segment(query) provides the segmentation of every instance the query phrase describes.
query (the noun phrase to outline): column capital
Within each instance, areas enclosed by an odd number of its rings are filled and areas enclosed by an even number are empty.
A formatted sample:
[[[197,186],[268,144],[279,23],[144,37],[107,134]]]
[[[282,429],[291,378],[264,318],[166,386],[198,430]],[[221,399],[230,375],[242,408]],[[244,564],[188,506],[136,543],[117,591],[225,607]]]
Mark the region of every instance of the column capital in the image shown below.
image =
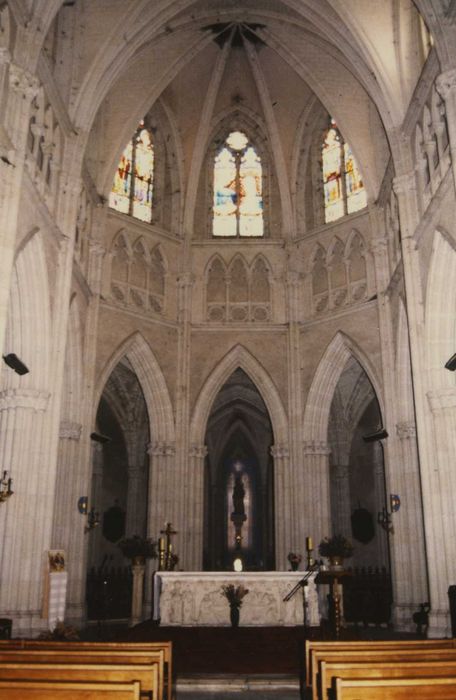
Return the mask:
[[[189,452],[189,456],[193,458],[197,458],[202,459],[206,456],[208,451],[207,446],[203,444],[203,445],[192,444],[190,447]]]
[[[13,410],[19,408],[30,409],[36,411],[45,411],[48,405],[50,394],[49,392],[32,389],[7,389],[0,392],[0,411],[5,410]]]
[[[280,459],[289,458],[289,448],[288,444],[277,444],[270,447],[270,452],[274,459]]]
[[[434,413],[442,412],[446,410],[452,410],[456,408],[456,388],[448,388],[428,392],[427,395],[431,411]]]
[[[412,170],[408,172],[398,175],[393,178],[393,190],[396,195],[406,194],[415,190],[416,190],[416,181],[415,172],[416,171]]]
[[[68,421],[61,421],[60,425],[59,436],[62,439],[66,439],[78,441],[80,438],[82,429],[82,425],[80,423]]]
[[[385,237],[378,237],[372,239],[371,245],[371,249],[374,255],[383,255],[387,251],[388,247],[388,239]]]
[[[303,441],[303,451],[304,455],[329,455],[331,452],[330,444],[325,441],[317,441],[311,440],[309,441]]]
[[[30,72],[22,67],[14,63],[9,63],[9,83],[11,90],[21,95],[30,101],[37,95],[40,85],[38,78]]]
[[[416,425],[414,421],[403,421],[405,422],[400,422],[396,424],[396,431],[397,435],[401,440],[405,439],[416,438]]]
[[[445,101],[455,91],[456,87],[456,68],[452,68],[444,72],[437,77],[435,85],[438,92]]]
[[[192,287],[195,281],[195,277],[192,272],[185,272],[178,275],[177,280],[177,285],[179,289],[184,289],[188,287]]]
[[[148,443],[146,450],[149,455],[154,456],[173,456],[175,453],[175,445],[170,443],[166,443],[161,441],[154,442]]]

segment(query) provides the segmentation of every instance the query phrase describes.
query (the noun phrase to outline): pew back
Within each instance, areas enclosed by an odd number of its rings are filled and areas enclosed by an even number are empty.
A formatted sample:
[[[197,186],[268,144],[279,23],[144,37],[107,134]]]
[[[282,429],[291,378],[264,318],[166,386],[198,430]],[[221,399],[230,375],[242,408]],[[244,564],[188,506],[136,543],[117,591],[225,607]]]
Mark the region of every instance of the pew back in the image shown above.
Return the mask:
[[[0,663],[0,679],[5,680],[34,680],[58,682],[79,682],[130,683],[136,681],[140,683],[141,696],[157,700],[158,679],[157,666],[128,664],[124,666],[120,665],[101,664],[29,663]]]
[[[312,696],[313,700],[317,700],[318,696],[319,682],[319,667],[321,661],[332,662],[356,663],[359,662],[363,663],[394,662],[399,663],[409,661],[450,661],[456,659],[456,649],[448,648],[431,648],[424,650],[418,647],[412,648],[389,649],[381,650],[373,648],[368,644],[363,649],[359,649],[355,651],[338,651],[326,652],[316,651],[312,652]]]
[[[61,682],[29,681],[24,680],[16,681],[0,680],[0,700],[38,700],[140,700],[139,682],[123,683],[75,683]]]
[[[456,660],[439,662],[441,661],[384,662],[375,663],[371,662],[363,663],[343,662],[329,663],[325,661],[320,662],[318,698],[326,700],[330,690],[334,685],[336,678],[351,679],[413,678],[418,677],[427,678],[452,677],[456,680]]]
[[[337,678],[335,684],[336,700],[383,700],[410,700],[411,696],[415,700],[456,700],[456,678],[419,678],[360,680],[343,679]]]
[[[374,649],[385,650],[389,648],[395,649],[408,648],[422,648],[423,650],[431,648],[452,648],[456,646],[456,640],[452,639],[438,639],[434,640],[399,640],[393,641],[389,640],[375,641],[323,641],[305,640],[305,662],[306,684],[310,687],[312,675],[312,652],[315,650],[338,651],[355,651],[359,649]]]

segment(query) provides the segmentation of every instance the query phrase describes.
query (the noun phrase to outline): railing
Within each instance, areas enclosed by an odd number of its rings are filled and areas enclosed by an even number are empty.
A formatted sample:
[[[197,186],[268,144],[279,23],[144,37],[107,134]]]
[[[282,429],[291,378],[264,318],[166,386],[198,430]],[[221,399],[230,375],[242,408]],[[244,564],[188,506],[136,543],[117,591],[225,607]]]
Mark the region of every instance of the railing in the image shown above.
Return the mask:
[[[343,592],[344,610],[344,617],[346,622],[365,625],[372,624],[378,625],[390,623],[391,617],[392,593],[391,577],[384,567],[382,568],[362,568],[349,569],[353,576],[344,578]]]
[[[93,568],[87,574],[86,598],[89,620],[109,620],[129,618],[131,613],[132,587],[132,575],[130,567],[109,568],[105,567]]]

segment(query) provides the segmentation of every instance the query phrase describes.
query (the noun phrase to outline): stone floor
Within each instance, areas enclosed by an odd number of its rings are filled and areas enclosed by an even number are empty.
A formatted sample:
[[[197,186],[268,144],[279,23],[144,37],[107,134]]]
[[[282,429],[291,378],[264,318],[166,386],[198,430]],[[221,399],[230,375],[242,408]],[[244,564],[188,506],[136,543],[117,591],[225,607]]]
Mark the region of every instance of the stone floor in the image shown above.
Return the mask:
[[[176,684],[176,700],[198,700],[202,698],[206,700],[243,700],[300,700],[299,679],[293,675],[238,675],[230,674],[220,675],[212,674],[210,675],[188,675],[179,677]]]

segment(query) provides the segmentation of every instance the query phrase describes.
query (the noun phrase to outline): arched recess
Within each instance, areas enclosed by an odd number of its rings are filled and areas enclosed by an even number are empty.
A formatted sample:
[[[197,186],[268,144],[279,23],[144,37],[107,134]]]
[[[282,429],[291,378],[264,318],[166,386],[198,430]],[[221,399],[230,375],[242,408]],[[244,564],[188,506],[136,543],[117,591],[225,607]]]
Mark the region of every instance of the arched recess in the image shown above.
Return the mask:
[[[270,415],[274,436],[275,444],[286,444],[288,437],[288,420],[279,393],[270,376],[257,359],[242,345],[238,344],[228,352],[225,356],[217,365],[207,379],[196,401],[190,427],[190,444],[203,445],[208,417],[215,398],[223,385],[237,368],[241,368],[250,378],[256,386],[264,401]]]
[[[320,361],[314,376],[308,396],[304,415],[303,438],[305,442],[311,441],[321,443],[326,443],[329,417],[331,403],[338,380],[348,360],[353,356],[365,371],[373,387],[380,405],[380,409],[383,416],[382,394],[378,378],[370,360],[354,341],[343,333],[339,331],[328,346]]]
[[[107,362],[100,377],[95,395],[94,405],[98,406],[104,387],[109,377],[116,366],[123,357],[127,357],[133,368],[143,391],[149,416],[151,433],[154,437],[154,441],[162,442],[167,444],[174,443],[175,437],[175,426],[172,405],[165,379],[161,369],[149,345],[140,333],[136,332],[123,342]]]

